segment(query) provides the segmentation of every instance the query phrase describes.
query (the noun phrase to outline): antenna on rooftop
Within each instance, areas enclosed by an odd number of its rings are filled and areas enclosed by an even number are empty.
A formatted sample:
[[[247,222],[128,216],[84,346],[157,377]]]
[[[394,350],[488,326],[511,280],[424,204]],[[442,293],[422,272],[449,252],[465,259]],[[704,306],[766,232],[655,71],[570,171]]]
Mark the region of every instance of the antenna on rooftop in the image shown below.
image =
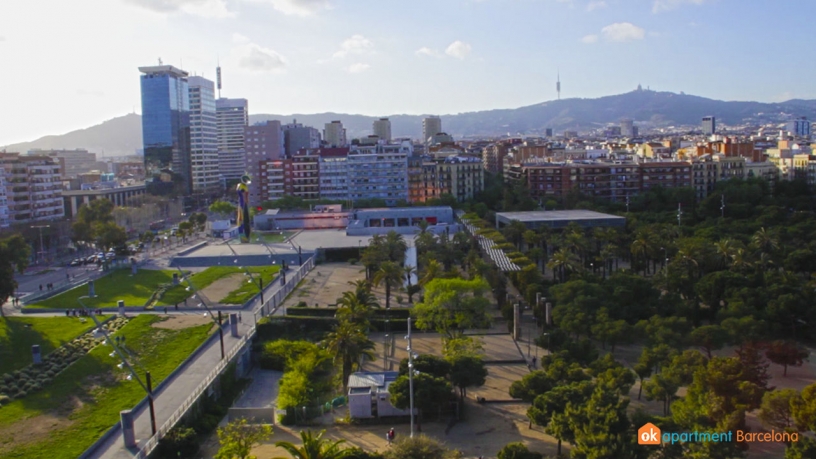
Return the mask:
[[[217,65],[216,73],[217,83],[218,96],[219,100],[221,98],[222,80],[221,73],[220,60],[219,58]]]
[[[557,92],[557,99],[560,100],[561,85],[560,82],[560,71],[558,71],[557,74],[557,82],[556,86]]]
[[[163,65],[162,59],[159,57],[158,60],[159,65]]]

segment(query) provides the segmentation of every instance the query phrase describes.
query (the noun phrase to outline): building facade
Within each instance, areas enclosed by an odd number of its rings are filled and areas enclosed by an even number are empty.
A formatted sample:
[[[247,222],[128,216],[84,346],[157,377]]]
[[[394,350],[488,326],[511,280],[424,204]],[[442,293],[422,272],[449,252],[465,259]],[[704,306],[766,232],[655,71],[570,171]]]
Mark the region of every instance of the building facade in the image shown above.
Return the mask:
[[[350,150],[348,160],[349,199],[355,201],[361,199],[382,199],[390,206],[396,205],[400,201],[408,201],[408,158],[412,152],[410,141],[401,144],[379,145],[368,147],[357,147]]]
[[[218,151],[218,126],[213,82],[202,77],[193,76],[188,78],[190,113],[190,148],[192,183],[192,189],[194,193],[215,193],[220,191],[221,185]]]
[[[52,220],[58,220],[64,218],[64,211],[62,199],[62,186],[60,174],[60,166],[53,158],[42,156],[22,156],[17,153],[0,153],[0,161],[4,170],[5,192],[8,210],[8,219],[10,224]]]
[[[392,138],[391,127],[391,121],[387,118],[381,118],[374,121],[373,124],[373,134],[381,140],[386,142],[390,142]]]
[[[260,163],[261,177],[260,175],[262,200],[276,200],[288,195],[293,195],[292,168],[292,159],[279,159]]]
[[[116,207],[125,206],[130,206],[135,197],[145,195],[145,185],[137,185],[105,189],[77,190],[63,191],[62,196],[65,216],[72,219],[76,216],[80,207],[84,204],[89,204],[93,201],[99,199],[109,199]]]
[[[246,169],[246,157],[245,130],[248,126],[248,103],[246,99],[235,99],[221,98],[216,101],[216,108],[219,169],[221,181],[225,185],[227,181],[234,181],[239,179]]]
[[[305,126],[293,120],[293,123],[287,124],[282,126],[284,137],[284,143],[285,155],[290,158],[294,156],[299,150],[319,148],[321,141],[321,136],[319,131],[313,127]]]
[[[806,117],[802,117],[791,121],[787,123],[786,127],[788,132],[792,135],[796,137],[810,138],[811,134],[811,123]]]
[[[713,116],[707,116],[702,118],[702,122],[701,127],[703,135],[712,135],[716,133],[716,118]]]
[[[318,151],[319,159],[319,167],[320,197],[323,199],[328,199],[340,201],[349,199],[349,181],[348,160],[349,148],[323,148]]]
[[[295,154],[292,160],[292,195],[307,200],[312,200],[320,198],[319,150],[302,150]]]
[[[280,121],[266,121],[266,122],[246,127],[245,132],[246,158],[246,171],[252,180],[249,186],[250,203],[259,203],[267,199],[267,195],[261,192],[261,178],[262,166],[270,161],[281,160],[283,148],[283,139]]]
[[[188,73],[169,65],[138,67],[141,74],[142,130],[146,178],[149,193],[166,194],[174,193],[189,195],[192,191],[192,167],[190,153],[190,114]]]
[[[100,164],[97,160],[96,153],[91,153],[84,149],[64,150],[48,150],[34,149],[27,152],[28,156],[45,156],[53,158],[59,163],[61,168],[60,173],[63,179],[68,179],[76,177],[80,174],[88,172],[95,169],[99,169]]]
[[[443,132],[442,127],[441,118],[433,116],[435,117],[428,117],[423,119],[422,126],[422,143],[425,144],[429,143],[429,139],[433,136],[439,133]]]
[[[325,124],[323,138],[327,146],[332,147],[343,147],[347,145],[346,131],[341,121],[334,121]]]

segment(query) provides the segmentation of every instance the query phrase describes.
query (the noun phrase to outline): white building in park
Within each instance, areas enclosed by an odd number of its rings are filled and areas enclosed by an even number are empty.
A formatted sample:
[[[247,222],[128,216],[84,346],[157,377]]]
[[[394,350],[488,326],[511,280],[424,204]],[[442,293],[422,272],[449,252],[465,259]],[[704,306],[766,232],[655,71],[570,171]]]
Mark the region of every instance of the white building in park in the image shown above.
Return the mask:
[[[390,402],[389,385],[395,381],[400,374],[395,371],[387,371],[385,372],[359,372],[351,374],[348,384],[348,400],[350,417],[354,419],[366,419],[399,416],[409,416],[411,411],[397,409]]]

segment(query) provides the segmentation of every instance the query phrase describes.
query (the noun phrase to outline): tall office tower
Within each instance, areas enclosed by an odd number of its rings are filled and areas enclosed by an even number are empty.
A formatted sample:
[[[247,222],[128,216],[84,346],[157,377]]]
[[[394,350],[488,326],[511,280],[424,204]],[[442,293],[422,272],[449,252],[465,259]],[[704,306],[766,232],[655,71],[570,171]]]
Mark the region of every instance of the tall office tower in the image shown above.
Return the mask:
[[[324,129],[323,138],[329,147],[343,147],[347,145],[346,134],[346,130],[344,129],[341,121],[333,121],[330,123],[326,123]]]
[[[284,145],[286,157],[291,158],[301,149],[315,149],[320,147],[321,136],[319,131],[313,127],[305,126],[293,119],[293,122],[282,126],[284,137]]]
[[[212,193],[220,190],[220,179],[218,149],[218,130],[214,86],[214,82],[199,76],[188,77],[190,108],[190,137],[193,186],[193,193]]]
[[[261,176],[262,164],[266,165],[269,161],[281,160],[283,148],[283,138],[280,121],[266,121],[266,122],[253,125],[245,128],[246,159],[246,172],[250,175],[252,182],[249,187],[251,205],[258,205],[267,198],[262,192],[262,181]]]
[[[703,134],[707,135],[711,135],[716,133],[716,120],[714,116],[707,116],[702,118],[702,130]]]
[[[225,186],[226,182],[239,180],[246,168],[245,129],[248,125],[248,103],[246,99],[235,99],[221,98],[216,101],[216,111],[218,134],[218,155],[221,180]]]
[[[806,117],[802,117],[788,122],[786,127],[788,132],[790,132],[793,136],[797,137],[801,137],[808,138],[811,136],[811,124]]]
[[[190,114],[188,73],[170,65],[139,67],[141,74],[142,130],[147,191],[153,194],[165,194],[176,193],[188,196],[192,191],[192,167],[190,153]]]
[[[373,134],[377,136],[381,140],[388,142],[392,141],[391,140],[391,124],[389,118],[381,118],[374,121],[373,124]]]
[[[635,137],[634,130],[634,125],[632,119],[624,119],[620,121],[621,136],[629,138]]]
[[[430,138],[439,133],[443,132],[440,117],[432,117],[424,118],[422,124],[423,132],[423,136],[422,143],[424,144],[428,143]]]

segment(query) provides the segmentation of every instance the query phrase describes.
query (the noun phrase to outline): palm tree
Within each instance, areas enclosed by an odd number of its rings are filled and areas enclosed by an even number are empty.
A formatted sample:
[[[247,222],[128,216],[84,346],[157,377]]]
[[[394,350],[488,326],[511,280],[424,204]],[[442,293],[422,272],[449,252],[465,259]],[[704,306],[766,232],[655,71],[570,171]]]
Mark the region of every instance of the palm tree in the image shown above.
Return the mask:
[[[645,263],[645,273],[648,274],[649,263],[648,262],[648,255],[651,249],[651,244],[646,234],[641,232],[636,237],[631,246],[631,252],[633,256],[633,266],[636,259],[637,260],[642,259]]]
[[[752,243],[761,253],[765,253],[772,255],[778,250],[779,246],[777,239],[768,231],[762,226],[752,237]]]
[[[738,272],[743,272],[752,266],[749,256],[745,249],[739,247],[732,255],[732,269]]]
[[[329,439],[324,439],[325,429],[314,436],[311,430],[299,432],[303,443],[301,447],[297,447],[291,442],[280,441],[275,443],[276,446],[285,449],[290,455],[292,459],[343,459],[349,457],[354,453],[354,449],[344,448],[341,447],[345,440],[330,441]],[[288,458],[278,457],[272,459],[290,459]]]
[[[346,393],[347,389],[348,380],[352,372],[359,368],[363,360],[373,361],[375,357],[374,353],[375,345],[368,337],[366,333],[355,323],[347,321],[341,321],[335,330],[327,335],[323,345],[334,357],[335,365],[340,360],[344,393]]]
[[[402,235],[392,230],[386,234],[384,243],[387,255],[389,260],[398,264],[401,265],[405,262],[405,255],[407,248],[407,244]]]
[[[564,282],[566,278],[566,273],[574,271],[577,265],[574,255],[569,250],[562,248],[554,253],[547,265],[553,272],[554,276],[556,272],[558,272],[560,282]]]
[[[374,275],[373,284],[378,286],[383,284],[385,288],[386,301],[385,306],[386,310],[390,309],[390,301],[391,291],[393,287],[398,287],[402,285],[403,275],[402,267],[391,261],[381,263],[379,270]]]
[[[411,282],[412,276],[417,274],[417,268],[411,265],[407,265],[403,267],[403,274],[407,283],[407,289],[406,291],[409,297],[408,299],[409,303],[412,303],[413,289],[412,280]]]
[[[425,268],[424,272],[422,276],[419,280],[419,285],[423,286],[432,280],[436,278],[442,277],[443,268],[441,264],[435,259],[430,259]]]
[[[371,299],[365,299],[361,300],[354,292],[346,291],[343,295],[337,302],[338,307],[337,314],[338,319],[359,325],[367,325],[374,308],[380,308],[372,294]]]
[[[717,258],[719,262],[722,267],[726,267],[731,261],[734,253],[736,249],[734,242],[731,238],[724,238],[714,243],[714,247]]]

